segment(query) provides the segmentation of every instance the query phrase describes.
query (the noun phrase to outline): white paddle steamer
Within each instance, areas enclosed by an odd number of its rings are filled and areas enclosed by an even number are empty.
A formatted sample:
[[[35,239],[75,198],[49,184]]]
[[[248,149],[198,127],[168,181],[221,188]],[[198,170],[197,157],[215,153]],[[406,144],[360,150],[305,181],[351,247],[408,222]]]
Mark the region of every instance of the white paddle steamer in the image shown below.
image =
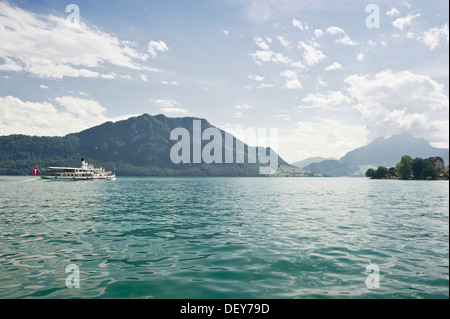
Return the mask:
[[[69,167],[48,167],[46,173],[40,177],[44,179],[55,180],[92,180],[97,179],[114,180],[116,177],[115,172],[109,171],[102,168],[96,168],[92,165],[85,162],[84,157],[81,160],[81,167],[77,168]]]

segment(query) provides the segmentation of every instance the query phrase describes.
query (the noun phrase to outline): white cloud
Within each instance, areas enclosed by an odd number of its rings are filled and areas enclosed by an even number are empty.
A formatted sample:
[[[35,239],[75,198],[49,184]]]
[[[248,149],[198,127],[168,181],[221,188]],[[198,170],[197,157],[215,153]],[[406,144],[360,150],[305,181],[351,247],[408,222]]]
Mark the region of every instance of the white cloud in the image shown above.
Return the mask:
[[[404,1],[403,3],[402,1],[402,6],[406,6],[407,8],[411,9],[411,4],[407,3],[409,2]]]
[[[415,33],[411,31],[409,31],[408,33],[407,31],[406,38],[411,39],[413,39],[415,37]]]
[[[387,16],[391,17],[395,16],[399,16],[400,14],[399,10],[393,7],[392,6],[391,10],[387,11],[386,14]]]
[[[256,75],[250,74],[248,76],[249,79],[257,81],[261,81],[264,80],[264,77]]]
[[[304,99],[303,97],[302,101],[307,104],[299,107],[301,108],[325,107],[342,105],[343,104],[349,104],[353,102],[353,100],[339,91],[329,91],[325,94],[317,93],[309,93]]]
[[[365,57],[366,56],[362,53],[361,53],[359,54],[358,54],[356,58],[357,58],[358,61],[363,61]]]
[[[344,30],[341,28],[334,26],[330,27],[325,31],[328,33],[332,35],[341,34],[343,35],[346,34]]]
[[[296,107],[300,110],[304,110],[317,108],[318,107],[314,105],[310,105],[302,104],[303,105],[299,105]]]
[[[256,51],[256,52],[249,55],[253,57],[253,59],[256,63],[261,65],[261,60],[262,62],[266,62],[270,61],[274,53],[271,51]]]
[[[307,30],[309,29],[308,25],[304,22],[302,23],[301,21],[297,20],[294,18],[292,21],[292,25],[296,27],[302,31]]]
[[[314,35],[316,38],[320,38],[323,34],[324,32],[320,29],[315,29],[314,31]]]
[[[360,113],[370,132],[372,137],[385,136],[406,132],[426,138],[431,142],[449,142],[441,139],[435,139],[438,134],[432,133],[438,129],[435,123],[449,117],[449,100],[444,90],[444,85],[437,82],[428,76],[416,74],[409,71],[394,72],[390,70],[385,70],[372,77],[365,75],[353,75],[344,80],[349,86],[347,92],[358,102],[354,106]],[[449,136],[446,132],[440,131],[438,135],[442,137]]]
[[[292,62],[290,65],[295,68],[302,69],[306,67],[299,61],[297,62]]]
[[[262,65],[262,63],[270,62],[286,64],[295,67],[299,68],[303,68],[303,65],[299,62],[293,62],[290,58],[285,56],[281,53],[273,52],[275,51],[270,50],[269,46],[266,42],[272,42],[272,39],[266,37],[265,40],[260,37],[254,38],[256,45],[263,50],[259,50],[254,53],[249,54],[258,65]]]
[[[3,64],[0,64],[0,71],[7,71],[18,72],[23,70],[23,66],[19,64],[20,63],[6,56],[2,55],[1,57],[3,58],[4,62]]]
[[[296,0],[250,0],[242,2],[246,7],[246,16],[253,22],[260,23],[264,23],[270,20],[276,19],[291,18],[294,14],[299,13],[306,9],[313,9],[322,8],[324,1],[322,0],[304,0],[300,1]]]
[[[229,33],[229,31],[228,30],[222,29],[221,30],[227,37]]]
[[[188,109],[177,107],[181,104],[176,101],[171,99],[151,99],[150,101],[154,103],[155,105],[159,107],[159,112],[173,114],[184,114],[188,112]]]
[[[402,131],[414,129],[419,129],[425,126],[428,120],[428,116],[426,114],[414,113],[408,113],[406,106],[402,109],[396,109],[389,113],[383,118],[381,119],[381,123],[385,123],[385,124],[389,125],[394,122],[398,127],[398,129]]]
[[[266,88],[270,88],[275,87],[273,86],[275,85],[266,83],[262,83],[256,87],[259,89]]]
[[[172,107],[180,105],[177,101],[170,99],[150,99],[150,101],[154,103],[156,105],[160,107],[168,108],[172,108]]]
[[[232,108],[239,109],[248,109],[252,108],[252,106],[248,104],[239,104],[241,105],[236,105]]]
[[[273,13],[272,8],[272,4],[268,1],[257,1],[255,0],[250,2],[248,7],[247,10],[247,16],[252,20],[259,22],[264,22],[271,19]]]
[[[55,98],[53,103],[47,101],[41,102],[22,101],[21,99],[12,96],[0,97],[0,135],[18,134],[22,134],[44,136],[62,136],[71,133],[77,132],[103,123],[107,121],[114,121],[118,119],[107,118],[105,114],[106,109],[94,100],[78,98],[70,96],[64,96]],[[122,117],[127,118],[132,115]]]
[[[292,62],[292,60],[288,57],[287,57],[280,53],[275,53],[273,56],[272,61],[275,62],[279,62],[285,64],[291,64]]]
[[[342,65],[340,63],[336,62],[334,62],[334,63],[325,68],[324,70],[327,71],[342,69]]]
[[[42,89],[50,89],[45,85],[41,84],[40,87]]]
[[[169,52],[169,50],[165,42],[161,41],[161,40],[157,42],[152,40],[148,44],[148,51],[150,54],[152,58],[156,58],[158,56],[158,52]]]
[[[328,82],[324,81],[323,80],[321,77],[318,77],[318,85],[324,87],[328,86]]]
[[[358,45],[358,43],[350,39],[348,35],[345,35],[343,38],[335,40],[336,43],[339,43],[345,45],[354,46]]]
[[[187,109],[171,107],[162,107],[164,108],[160,108],[159,111],[165,113],[177,113],[184,114],[188,112],[188,110]]]
[[[316,47],[318,44],[316,42],[312,44],[308,44],[303,41],[299,41],[299,48],[303,49],[304,50],[303,57],[304,58],[306,63],[311,66],[317,63],[326,58],[326,57],[321,50],[317,49]]]
[[[146,75],[142,74],[141,73],[138,77],[141,81],[146,82],[148,81],[148,79]]]
[[[298,79],[298,75],[296,71],[292,70],[287,70],[283,72],[282,71],[281,75],[287,78],[285,85],[286,88],[289,89],[301,89],[302,87],[302,85]]]
[[[335,26],[331,26],[333,27],[329,27],[326,31],[328,34],[335,35],[341,35],[342,37],[343,38],[336,39],[335,42],[340,44],[353,46],[358,45],[358,43],[350,39],[350,38],[343,29]]]
[[[339,158],[349,151],[368,143],[368,133],[364,125],[358,125],[346,124],[333,119],[320,119],[319,121],[313,122],[298,122],[296,129],[290,129],[279,131],[279,153],[283,154],[283,158],[289,162],[293,162],[297,160],[315,156],[332,157]],[[294,153],[292,150],[296,150]]]
[[[128,74],[127,75],[123,75],[119,77],[122,79],[129,80],[132,80],[132,77]],[[115,76],[115,75],[116,74],[112,75],[112,78],[116,77]]]
[[[413,15],[409,14],[406,17],[398,18],[392,22],[393,27],[402,30],[404,30],[405,26],[407,26],[411,24],[412,20],[420,16],[420,14]]]
[[[55,98],[55,101],[65,108],[68,113],[72,114],[77,117],[82,117],[84,118],[88,116],[98,116],[104,113],[106,109],[100,105],[97,101],[77,98],[69,96],[59,97]]]
[[[263,38],[259,37],[258,37],[254,39],[256,44],[262,49],[265,50],[269,50],[269,45],[265,42]]]
[[[441,40],[445,38],[447,45],[449,42],[449,28],[448,24],[446,24],[441,27],[434,27],[423,33],[423,35],[420,39],[424,42],[423,43],[430,47],[431,50],[433,50],[441,45]]]
[[[147,60],[148,56],[139,52],[132,48],[132,43],[128,41],[122,41],[115,36],[101,31],[97,28],[89,26],[81,22],[79,28],[73,28],[67,27],[65,19],[52,15],[38,15],[11,5],[6,2],[0,2],[0,28],[2,32],[2,39],[0,43],[0,61],[4,60],[0,66],[0,70],[15,71],[25,71],[37,76],[54,78],[71,77],[100,77],[104,75],[98,72],[98,68],[108,63],[116,66],[138,70],[143,68],[139,63]]]
[[[435,120],[431,125],[430,131],[429,134],[429,140],[432,141],[431,144],[436,147],[443,148],[449,148],[449,123],[448,119],[446,120]]]
[[[276,115],[273,115],[272,117],[281,119],[285,121],[290,121],[290,116],[285,114],[280,114]]]
[[[270,88],[275,86],[272,84],[265,83],[261,83],[259,84],[255,84],[249,85],[244,88],[249,89],[253,89],[255,88],[257,89]]]
[[[280,42],[283,46],[288,47],[290,46],[290,42],[285,39],[284,37],[280,36],[277,37]]]
[[[174,85],[174,86],[178,85],[178,82],[174,81],[161,81],[161,84],[166,85]]]

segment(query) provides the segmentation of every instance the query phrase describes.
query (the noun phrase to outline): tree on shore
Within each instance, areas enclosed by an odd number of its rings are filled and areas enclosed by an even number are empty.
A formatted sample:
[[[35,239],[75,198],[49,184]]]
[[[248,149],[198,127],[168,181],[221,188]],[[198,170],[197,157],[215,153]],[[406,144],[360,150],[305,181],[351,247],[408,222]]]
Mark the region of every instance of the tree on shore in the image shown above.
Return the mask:
[[[429,164],[423,169],[421,177],[423,179],[429,180],[430,179],[436,179],[438,175],[437,170],[435,166],[431,164]]]
[[[370,168],[366,171],[365,176],[368,177],[373,178],[375,175],[375,170],[372,168]]]
[[[430,161],[419,157],[413,159],[410,155],[404,155],[395,167],[390,167],[388,170],[386,167],[380,166],[376,169],[371,168],[367,169],[365,176],[374,179],[382,179],[388,177],[396,177],[403,180],[408,180],[412,178],[416,180],[430,180],[443,179],[448,180],[449,176],[448,172],[440,173],[437,169],[435,165]]]
[[[396,166],[397,175],[399,179],[406,180],[410,179],[411,175],[413,175],[412,165],[413,161],[413,160],[410,155],[406,155],[402,156],[401,160]]]
[[[388,170],[386,167],[380,166],[376,169],[370,168],[366,171],[365,176],[374,179],[381,179],[386,177],[388,172]]]
[[[381,166],[380,165],[376,171],[376,175],[374,176],[378,179],[380,179],[385,178],[388,172],[388,169],[385,167]]]
[[[417,157],[412,161],[412,165],[411,167],[413,172],[414,178],[415,179],[421,179],[423,170],[427,165],[426,161],[424,159]]]

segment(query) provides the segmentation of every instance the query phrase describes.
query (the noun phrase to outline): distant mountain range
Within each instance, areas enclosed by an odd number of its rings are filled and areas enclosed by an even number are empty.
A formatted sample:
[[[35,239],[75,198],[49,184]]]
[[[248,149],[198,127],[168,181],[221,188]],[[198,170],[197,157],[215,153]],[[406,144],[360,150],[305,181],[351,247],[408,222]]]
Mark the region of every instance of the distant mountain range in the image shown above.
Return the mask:
[[[43,137],[19,135],[0,136],[0,175],[29,175],[34,165],[38,165],[41,169],[50,166],[61,166],[80,167],[80,158],[85,158],[88,163],[110,169],[116,168],[117,175],[127,176],[262,176],[259,171],[260,166],[268,166],[258,161],[252,163],[246,160],[242,163],[225,164],[224,158],[226,150],[230,151],[230,145],[225,145],[224,138],[225,132],[220,130],[222,137],[222,164],[190,163],[173,163],[170,157],[171,147],[179,141],[170,139],[171,131],[176,128],[185,128],[192,137],[193,129],[193,120],[200,120],[202,132],[208,128],[215,128],[207,120],[189,117],[181,118],[170,118],[163,115],[152,116],[147,114],[143,115],[116,122],[108,122],[78,133],[69,134],[63,137]],[[280,170],[276,176],[321,176],[292,166],[277,155]],[[244,156],[248,159],[248,151],[254,148],[244,144]],[[237,139],[233,137],[233,154],[235,154]],[[210,141],[201,141],[202,150]],[[266,153],[270,149],[258,148]]]
[[[170,157],[171,148],[178,141],[169,139],[171,132],[176,128],[185,128],[192,137],[194,120],[200,121],[202,130],[214,127],[207,120],[189,117],[179,118],[170,118],[163,115],[153,116],[145,114],[116,122],[108,122],[81,132],[69,134],[63,137],[43,137],[19,135],[0,136],[0,175],[29,175],[34,165],[38,165],[41,169],[50,166],[64,166],[79,167],[81,158],[85,158],[89,163],[109,169],[116,168],[117,175],[140,176],[261,176],[259,168],[266,165],[257,160],[255,164],[250,162],[225,164],[225,152],[231,148],[224,141],[224,131],[219,130],[222,137],[222,164],[190,163],[174,164]],[[426,140],[414,137],[408,134],[401,134],[388,138],[378,138],[368,145],[349,152],[340,159],[310,158],[290,165],[277,155],[279,168],[273,176],[362,176],[368,167],[393,166],[406,154],[415,157],[441,156],[447,164],[449,160],[449,150],[432,147]],[[244,157],[248,158],[249,150],[255,150],[244,143]],[[236,154],[237,139],[233,137],[233,154]],[[210,141],[201,141],[201,148],[207,145]],[[259,147],[258,151],[266,152],[270,150]],[[192,143],[190,149],[192,155]]]
[[[371,143],[366,146],[361,147],[349,152],[339,160],[326,160],[312,163],[302,168],[306,170],[330,176],[363,176],[368,167],[376,167],[380,166],[391,167],[398,163],[403,155],[409,155],[413,157],[417,157],[426,158],[436,156],[442,157],[448,166],[449,160],[449,149],[435,148],[423,138],[416,138],[406,132],[402,134],[394,135],[387,139],[380,137],[376,139]]]
[[[311,157],[301,161],[298,161],[290,164],[298,168],[302,169],[307,166],[313,163],[318,163],[327,160],[337,160],[334,158],[315,157]]]

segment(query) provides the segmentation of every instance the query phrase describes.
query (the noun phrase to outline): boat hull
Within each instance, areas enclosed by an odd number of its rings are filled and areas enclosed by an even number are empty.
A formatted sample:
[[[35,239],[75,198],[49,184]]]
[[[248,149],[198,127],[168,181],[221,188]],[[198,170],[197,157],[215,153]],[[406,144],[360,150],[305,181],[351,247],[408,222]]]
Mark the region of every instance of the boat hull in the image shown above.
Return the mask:
[[[53,176],[41,176],[42,179],[54,181],[78,181],[83,180],[81,181],[92,180],[115,180],[116,178],[115,174],[110,176],[98,176],[78,177],[73,177]]]

